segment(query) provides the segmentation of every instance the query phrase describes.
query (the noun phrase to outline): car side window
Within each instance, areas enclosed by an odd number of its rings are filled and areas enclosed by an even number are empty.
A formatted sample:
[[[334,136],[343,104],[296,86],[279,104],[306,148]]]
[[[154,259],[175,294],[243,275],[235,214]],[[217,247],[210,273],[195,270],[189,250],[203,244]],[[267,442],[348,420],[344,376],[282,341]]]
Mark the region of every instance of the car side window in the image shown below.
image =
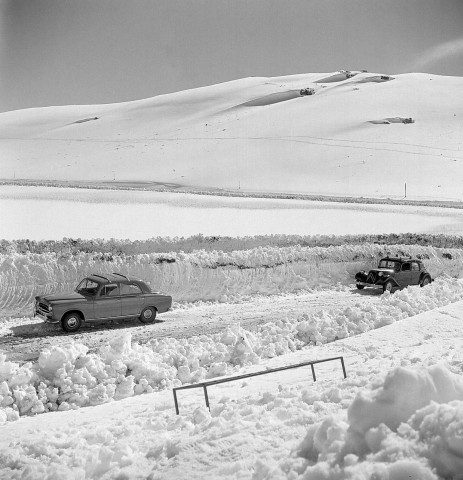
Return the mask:
[[[131,295],[138,294],[142,293],[142,292],[139,286],[134,284],[121,284],[121,295]]]
[[[85,295],[96,295],[98,288],[98,283],[95,282],[89,279],[85,279],[81,281],[76,290],[80,293]]]
[[[418,263],[414,262],[412,262],[411,266],[411,270],[414,271],[419,271],[420,269],[420,267]]]
[[[397,269],[398,266],[397,262],[392,261],[382,260],[380,263],[378,268],[392,268]]]
[[[106,297],[119,295],[119,289],[117,284],[109,284],[104,286],[103,286],[100,293],[100,296],[104,296]]]
[[[402,265],[402,271],[410,271],[411,269],[411,264],[409,263],[405,263],[403,264]]]

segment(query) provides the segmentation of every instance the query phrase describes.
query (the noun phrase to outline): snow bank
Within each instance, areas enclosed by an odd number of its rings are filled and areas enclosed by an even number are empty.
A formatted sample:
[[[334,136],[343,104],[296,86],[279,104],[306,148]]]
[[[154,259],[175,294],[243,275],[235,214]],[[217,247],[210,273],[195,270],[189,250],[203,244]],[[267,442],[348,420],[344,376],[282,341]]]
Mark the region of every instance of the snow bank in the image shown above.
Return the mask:
[[[375,390],[360,393],[350,407],[348,413],[348,417],[351,431],[363,436],[371,428],[383,423],[391,429],[395,430],[414,413],[420,408],[434,401],[440,403],[446,403],[455,399],[463,400],[463,378],[456,376],[438,365],[422,371],[415,371],[404,368],[398,368],[387,376],[382,387]]]
[[[88,253],[68,254],[47,253],[37,254],[19,254],[15,252],[0,255],[0,309],[13,309],[25,311],[31,307],[35,294],[71,292],[82,277],[94,272],[109,273],[115,271],[145,279],[155,290],[171,294],[176,302],[211,301],[227,301],[250,295],[286,293],[341,284],[351,284],[357,271],[377,265],[378,258],[388,253],[416,256],[425,260],[426,266],[434,278],[444,272],[460,275],[463,250],[418,246],[365,244],[328,247],[261,247],[248,250],[227,252],[202,250],[191,253],[143,254],[132,256]]]
[[[197,381],[231,372],[238,365],[258,363],[259,357],[253,350],[252,341],[248,339],[249,333],[238,327],[220,335],[196,337],[178,340],[169,338],[152,340],[145,345],[131,343],[131,334],[126,334],[101,347],[99,354],[90,354],[86,346],[76,343],[69,343],[66,347],[54,346],[41,351],[37,364],[28,363],[22,366],[16,363],[6,361],[4,353],[0,357],[0,421],[14,420],[20,415],[40,413],[50,411],[75,409],[83,406],[96,405],[146,392],[163,389]]]
[[[387,375],[383,384],[375,389],[360,391],[348,409],[347,422],[335,417],[330,417],[309,427],[307,435],[299,447],[299,455],[310,462],[303,474],[303,478],[331,480],[385,478],[392,480],[400,480],[405,478],[418,479],[456,478],[463,470],[463,376],[452,373],[442,365],[435,365],[425,369],[396,368]]]
[[[71,342],[67,347],[53,346],[42,351],[36,364],[29,363],[22,366],[13,362],[7,362],[4,355],[0,356],[1,407],[5,408],[3,420],[14,419],[21,415],[71,409],[104,403],[134,395],[173,387],[235,372],[240,366],[258,364],[261,360],[293,352],[308,345],[316,345],[359,334],[429,310],[455,302],[463,299],[463,279],[443,277],[423,288],[410,287],[392,295],[387,292],[382,295],[379,303],[358,305],[340,310],[325,310],[296,317],[289,317],[261,326],[254,332],[249,332],[237,325],[220,333],[182,339],[167,338],[153,339],[142,345],[131,341],[132,336],[128,333],[101,347],[99,353],[89,353],[86,346]]]

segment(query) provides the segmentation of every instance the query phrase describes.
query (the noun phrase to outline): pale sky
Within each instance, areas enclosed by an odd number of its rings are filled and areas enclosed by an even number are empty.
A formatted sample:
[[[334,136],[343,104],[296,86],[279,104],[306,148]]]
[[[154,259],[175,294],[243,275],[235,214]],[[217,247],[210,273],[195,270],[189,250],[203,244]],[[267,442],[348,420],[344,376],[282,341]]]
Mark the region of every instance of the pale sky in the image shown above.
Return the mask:
[[[143,98],[250,76],[275,76],[301,73],[364,69],[370,71],[390,74],[416,71],[463,76],[463,0],[0,0],[0,111],[52,105],[111,103]]]

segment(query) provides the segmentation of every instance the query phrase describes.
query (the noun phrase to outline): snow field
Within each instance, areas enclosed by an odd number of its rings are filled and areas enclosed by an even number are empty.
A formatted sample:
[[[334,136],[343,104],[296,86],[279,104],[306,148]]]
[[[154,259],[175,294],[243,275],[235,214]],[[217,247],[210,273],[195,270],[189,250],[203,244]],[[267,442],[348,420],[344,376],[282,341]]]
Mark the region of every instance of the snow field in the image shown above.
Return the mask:
[[[410,287],[394,294],[383,293],[380,303],[362,304],[341,310],[321,311],[296,317],[280,312],[276,321],[261,326],[254,332],[249,332],[237,325],[221,333],[205,335],[182,339],[167,338],[153,339],[144,344],[132,343],[130,333],[123,334],[100,348],[99,353],[90,353],[85,345],[70,342],[68,346],[54,346],[41,352],[37,363],[27,363],[23,365],[7,361],[4,354],[0,354],[0,421],[16,420],[20,416],[59,410],[76,409],[85,406],[96,405],[144,393],[149,393],[236,372],[241,366],[258,364],[264,360],[299,350],[308,345],[320,345],[351,336],[357,335],[436,308],[463,300],[463,280],[444,276],[424,288]]]
[[[68,478],[73,479],[143,479],[206,478],[352,480],[430,480],[457,479],[462,470],[463,387],[461,374],[462,356],[461,323],[463,319],[463,301],[362,335],[318,347],[316,351],[298,351],[285,356],[285,362],[290,364],[315,356],[326,358],[342,352],[348,363],[348,378],[342,381],[337,374],[323,376],[315,383],[294,378],[296,370],[286,371],[280,385],[275,384],[273,390],[261,382],[273,375],[258,377],[238,385],[226,384],[214,391],[210,413],[202,404],[202,397],[185,408],[183,396],[181,415],[175,416],[170,391],[129,398],[92,408],[31,417],[3,425],[0,441],[0,479]],[[270,359],[265,365],[274,366]]]
[[[28,313],[36,294],[61,293],[73,290],[80,279],[92,272],[108,273],[115,272],[136,276],[148,282],[154,290],[168,293],[173,296],[175,302],[213,301],[236,301],[247,295],[287,293],[341,284],[346,285],[352,284],[354,274],[361,269],[367,269],[376,265],[378,258],[389,252],[393,254],[407,254],[423,258],[428,269],[434,278],[444,272],[460,276],[463,250],[420,246],[364,244],[327,247],[259,247],[248,250],[227,252],[199,250],[191,253],[143,254],[128,256],[122,255],[85,253],[71,254],[44,253],[38,254],[19,254],[15,252],[0,255],[0,310]]]

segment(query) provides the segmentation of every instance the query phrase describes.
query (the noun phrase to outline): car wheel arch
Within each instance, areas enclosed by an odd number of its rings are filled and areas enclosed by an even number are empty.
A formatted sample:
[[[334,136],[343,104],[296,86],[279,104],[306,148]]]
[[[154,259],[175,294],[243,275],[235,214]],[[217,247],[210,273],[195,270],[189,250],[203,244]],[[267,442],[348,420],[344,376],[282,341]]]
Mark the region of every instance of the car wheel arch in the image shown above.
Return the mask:
[[[382,287],[383,285],[383,292],[384,292],[389,289],[387,289],[387,285],[390,284],[391,286],[390,293],[394,292],[393,291],[393,289],[399,288],[400,290],[401,286],[397,283],[396,279],[388,278],[383,282]]]
[[[428,284],[432,282],[432,279],[429,273],[424,273],[420,278],[419,284],[422,288],[425,284],[425,282],[427,279],[428,281],[426,284]]]
[[[66,315],[71,314],[78,314],[81,318],[82,321],[85,321],[85,316],[83,312],[77,309],[71,309],[69,310],[64,312],[62,316],[61,317],[60,321],[62,321]]]

